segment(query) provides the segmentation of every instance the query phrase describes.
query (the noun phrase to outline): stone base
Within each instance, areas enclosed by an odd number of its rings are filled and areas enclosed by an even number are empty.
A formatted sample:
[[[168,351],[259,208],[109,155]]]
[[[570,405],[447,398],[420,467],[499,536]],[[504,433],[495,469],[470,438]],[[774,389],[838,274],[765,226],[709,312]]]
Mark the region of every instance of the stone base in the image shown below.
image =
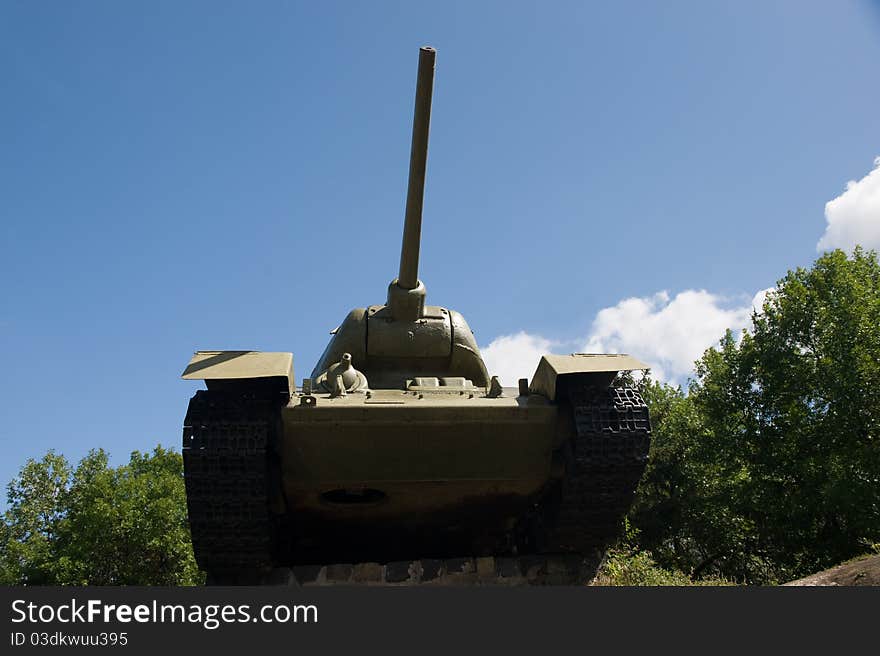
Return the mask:
[[[560,554],[539,556],[458,558],[441,560],[425,559],[384,563],[333,564],[321,566],[294,566],[289,577],[276,570],[272,579],[275,585],[284,585],[283,581],[290,581],[290,585],[314,586],[351,585],[358,586],[412,586],[416,585],[459,586],[586,585],[594,578],[602,557],[586,558],[580,555]]]

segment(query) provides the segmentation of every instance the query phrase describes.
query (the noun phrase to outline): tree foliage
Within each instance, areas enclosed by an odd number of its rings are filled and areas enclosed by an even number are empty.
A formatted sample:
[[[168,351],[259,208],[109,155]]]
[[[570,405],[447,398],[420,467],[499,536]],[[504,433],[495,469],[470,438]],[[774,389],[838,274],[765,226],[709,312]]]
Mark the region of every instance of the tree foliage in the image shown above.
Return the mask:
[[[51,452],[38,461],[29,460],[8,487],[8,506],[0,532],[0,580],[3,584],[46,585],[187,585],[200,583],[201,577],[194,560],[186,516],[181,454],[157,446],[150,455],[134,451],[128,464],[115,468],[109,467],[106,453],[101,450],[91,451],[74,470],[62,456]]]
[[[641,539],[659,561],[697,574],[712,573],[741,581],[766,582],[797,577],[852,557],[880,539],[880,273],[876,253],[856,249],[850,258],[840,250],[822,255],[811,268],[791,270],[768,296],[762,311],[753,317],[753,328],[738,340],[729,332],[699,360],[688,393],[648,380],[643,385],[656,424],[651,459],[632,514],[632,521],[641,531]]]

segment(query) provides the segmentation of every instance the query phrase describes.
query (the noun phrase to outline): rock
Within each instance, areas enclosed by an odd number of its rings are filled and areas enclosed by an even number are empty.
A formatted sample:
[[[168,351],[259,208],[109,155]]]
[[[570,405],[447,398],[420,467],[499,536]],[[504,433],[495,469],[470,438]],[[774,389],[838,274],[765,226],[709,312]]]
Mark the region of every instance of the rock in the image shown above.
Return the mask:
[[[848,562],[818,573],[784,584],[788,586],[880,586],[880,554],[861,558]]]

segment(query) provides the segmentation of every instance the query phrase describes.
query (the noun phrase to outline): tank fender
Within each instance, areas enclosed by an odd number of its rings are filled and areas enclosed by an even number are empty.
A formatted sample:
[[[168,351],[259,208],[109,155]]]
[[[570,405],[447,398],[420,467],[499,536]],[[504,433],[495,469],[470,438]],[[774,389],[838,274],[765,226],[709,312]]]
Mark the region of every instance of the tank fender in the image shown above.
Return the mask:
[[[620,371],[649,369],[649,366],[626,354],[584,354],[579,353],[568,355],[543,355],[529,386],[530,393],[542,395],[552,401],[556,400],[557,389],[560,379],[570,376],[588,376],[594,378],[597,385],[609,385]]]
[[[209,389],[246,385],[250,388],[274,392],[285,393],[289,396],[295,392],[295,383],[293,365],[293,354],[287,352],[234,351],[196,351],[181,376],[184,380],[205,380]]]

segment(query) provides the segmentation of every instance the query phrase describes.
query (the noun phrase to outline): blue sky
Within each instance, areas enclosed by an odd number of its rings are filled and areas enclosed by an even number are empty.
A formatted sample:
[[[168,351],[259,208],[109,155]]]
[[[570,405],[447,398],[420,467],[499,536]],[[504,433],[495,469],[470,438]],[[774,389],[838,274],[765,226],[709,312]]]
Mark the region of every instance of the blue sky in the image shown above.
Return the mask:
[[[55,448],[75,461],[91,447],[105,447],[115,463],[159,443],[176,447],[188,398],[196,387],[178,377],[194,349],[292,350],[298,380],[309,373],[333,329],[351,308],[382,301],[399,259],[418,46],[429,43],[438,50],[420,276],[427,285],[429,302],[461,310],[499,369],[535,348],[640,347],[661,359],[669,339],[691,345],[741,318],[756,293],[771,286],[788,268],[811,263],[826,226],[826,203],[838,198],[870,225],[875,215],[869,178],[880,150],[880,8],[873,2],[404,3],[178,2],[6,2],[0,4],[0,225],[1,480],[8,482],[25,459]],[[865,185],[860,197],[842,195],[849,180]]]

